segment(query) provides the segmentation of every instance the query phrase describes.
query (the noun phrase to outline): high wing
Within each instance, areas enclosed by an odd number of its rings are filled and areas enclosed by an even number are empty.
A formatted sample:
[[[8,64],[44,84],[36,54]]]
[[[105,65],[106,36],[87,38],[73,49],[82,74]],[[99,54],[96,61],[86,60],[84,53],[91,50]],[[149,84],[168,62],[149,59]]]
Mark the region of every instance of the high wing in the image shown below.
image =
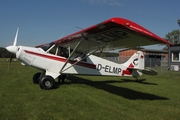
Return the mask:
[[[47,46],[55,44],[55,45],[65,47],[69,47],[73,50],[75,48],[79,41],[81,41],[80,45],[76,49],[76,51],[80,52],[89,51],[95,50],[101,48],[110,50],[114,49],[125,48],[132,48],[149,45],[158,44],[168,44],[173,45],[173,44],[162,38],[158,36],[141,26],[129,20],[122,18],[111,18],[100,23],[87,28],[75,33],[52,42],[49,44],[45,44],[37,46],[35,47],[47,47]]]

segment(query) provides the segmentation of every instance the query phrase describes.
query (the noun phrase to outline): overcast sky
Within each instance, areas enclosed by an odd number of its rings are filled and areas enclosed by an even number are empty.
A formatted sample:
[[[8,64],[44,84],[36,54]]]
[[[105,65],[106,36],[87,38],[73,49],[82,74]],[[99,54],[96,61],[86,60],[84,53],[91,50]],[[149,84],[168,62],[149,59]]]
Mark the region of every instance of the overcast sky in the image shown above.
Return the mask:
[[[154,33],[161,37],[165,37],[165,35],[175,29],[179,29],[177,22],[178,19],[180,19],[180,0],[0,0],[0,47],[5,47],[13,44],[14,37],[18,26],[20,27],[17,45],[35,46],[41,44],[50,42],[58,39],[63,35],[65,36],[80,30],[74,26],[78,26],[84,28],[88,27],[113,17],[122,17],[128,19],[137,23]],[[153,46],[156,48],[158,46]]]

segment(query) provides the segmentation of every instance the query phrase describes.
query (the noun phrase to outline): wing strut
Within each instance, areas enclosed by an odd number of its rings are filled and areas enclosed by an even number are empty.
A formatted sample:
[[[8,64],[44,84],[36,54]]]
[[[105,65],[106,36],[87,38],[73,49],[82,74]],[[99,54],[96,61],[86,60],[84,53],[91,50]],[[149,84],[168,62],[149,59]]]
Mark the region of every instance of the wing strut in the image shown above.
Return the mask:
[[[81,39],[77,44],[72,52],[68,58],[63,66],[60,71],[61,74],[64,68],[67,64],[75,52],[77,48],[78,48],[84,37],[82,38]]]
[[[75,65],[83,60],[97,51],[103,48],[98,48],[100,49],[97,49],[94,51],[90,53],[86,56],[84,57],[79,61],[77,61],[73,64],[64,70],[61,70],[61,73],[67,70]]]

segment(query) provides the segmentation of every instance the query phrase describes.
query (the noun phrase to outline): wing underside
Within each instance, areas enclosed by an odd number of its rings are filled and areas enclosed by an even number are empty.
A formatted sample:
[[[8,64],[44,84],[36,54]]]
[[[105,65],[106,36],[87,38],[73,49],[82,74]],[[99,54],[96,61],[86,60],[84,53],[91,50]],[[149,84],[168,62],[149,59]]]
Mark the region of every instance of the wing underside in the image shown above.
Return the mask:
[[[137,24],[129,20],[128,20],[121,18],[112,18],[103,22],[90,27],[70,35],[62,38],[53,42],[51,42],[51,44],[55,44],[59,46],[65,47],[69,47],[73,50],[77,44],[81,39],[82,41],[80,45],[77,49],[76,51],[80,52],[89,51],[95,50],[100,48],[108,50],[123,48],[132,48],[149,45],[158,44],[173,44],[161,38],[148,30]],[[48,44],[44,45],[36,46],[37,47],[42,47],[46,45]]]

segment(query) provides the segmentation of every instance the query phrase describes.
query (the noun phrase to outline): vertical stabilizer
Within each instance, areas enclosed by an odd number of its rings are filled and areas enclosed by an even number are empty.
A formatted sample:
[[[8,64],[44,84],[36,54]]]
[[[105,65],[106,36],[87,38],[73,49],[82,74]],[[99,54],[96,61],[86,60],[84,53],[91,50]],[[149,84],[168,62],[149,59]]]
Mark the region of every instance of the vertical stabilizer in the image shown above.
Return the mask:
[[[131,56],[131,57],[128,61],[123,64],[123,65],[129,67],[127,68],[138,69],[143,70],[144,68],[144,56],[142,51],[137,51],[137,52],[132,55],[134,56]]]

